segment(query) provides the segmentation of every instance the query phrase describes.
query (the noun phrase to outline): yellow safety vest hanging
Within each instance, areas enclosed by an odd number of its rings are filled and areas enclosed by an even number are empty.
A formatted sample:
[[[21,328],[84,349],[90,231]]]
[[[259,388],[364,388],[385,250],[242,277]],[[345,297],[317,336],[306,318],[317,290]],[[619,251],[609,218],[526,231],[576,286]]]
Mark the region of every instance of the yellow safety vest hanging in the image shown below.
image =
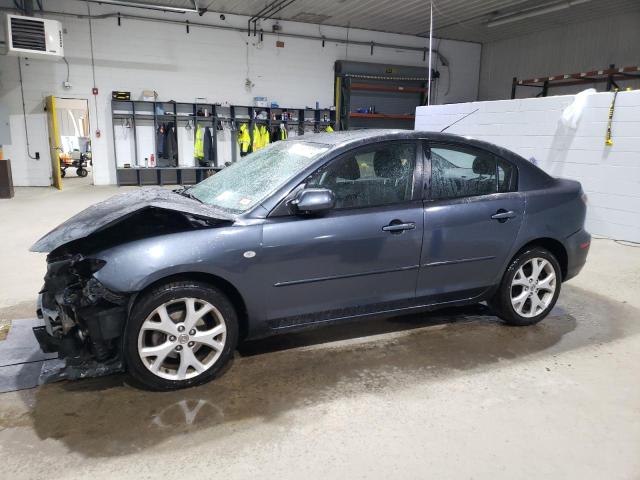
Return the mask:
[[[204,137],[204,129],[198,125],[196,132],[194,147],[194,157],[200,159],[204,159],[204,147],[203,143]]]
[[[246,124],[240,124],[239,132],[237,137],[237,141],[241,148],[241,153],[247,153],[251,144],[251,140],[248,129]]]
[[[252,143],[252,151],[254,152],[262,148],[261,141],[261,137],[259,129],[259,127],[256,123],[253,128]]]
[[[329,132],[334,132],[334,130],[330,125],[326,127],[325,131],[331,133]]]
[[[270,141],[268,129],[263,125],[259,125],[255,124],[253,132],[253,152],[263,148],[268,145]]]
[[[263,148],[267,146],[270,142],[270,137],[269,132],[266,126],[262,125],[260,128],[260,133],[262,138],[261,145]]]
[[[280,124],[280,138],[281,140],[285,140],[288,138],[288,134],[286,128],[284,124]]]

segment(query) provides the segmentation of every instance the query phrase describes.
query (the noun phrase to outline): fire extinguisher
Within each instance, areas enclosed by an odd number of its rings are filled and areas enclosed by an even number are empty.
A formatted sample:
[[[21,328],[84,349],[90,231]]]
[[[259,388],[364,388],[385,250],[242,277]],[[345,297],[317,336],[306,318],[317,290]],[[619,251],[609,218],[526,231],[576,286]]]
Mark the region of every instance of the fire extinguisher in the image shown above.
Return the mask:
[[[149,167],[156,167],[155,155],[153,154],[150,155]]]

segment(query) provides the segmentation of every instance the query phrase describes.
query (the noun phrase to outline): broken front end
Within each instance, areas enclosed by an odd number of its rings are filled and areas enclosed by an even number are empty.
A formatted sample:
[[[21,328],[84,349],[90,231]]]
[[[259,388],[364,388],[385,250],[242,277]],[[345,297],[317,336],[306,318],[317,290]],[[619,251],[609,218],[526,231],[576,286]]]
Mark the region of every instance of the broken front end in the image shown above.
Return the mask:
[[[127,312],[129,295],[111,291],[102,285],[93,275],[105,265],[104,261],[76,254],[48,261],[47,271],[44,285],[39,294],[37,314],[39,318],[44,320],[44,326],[36,327],[33,330],[43,352],[47,353],[58,352],[59,357],[66,360],[66,371],[60,377],[75,378],[112,373],[122,370],[121,337],[123,333]]]
[[[56,378],[75,378],[102,375],[122,370],[122,338],[129,309],[135,292],[118,292],[110,290],[97,279],[95,274],[107,265],[100,252],[131,242],[172,234],[229,225],[233,217],[188,197],[184,190],[171,191],[160,187],[154,187],[123,193],[89,207],[66,221],[41,238],[31,247],[31,251],[48,253],[45,282],[38,299],[38,315],[46,325],[33,329],[43,352],[56,352],[65,360],[66,368]],[[122,260],[109,256],[110,266],[122,264]],[[112,275],[128,275],[124,264],[122,272],[112,269]]]

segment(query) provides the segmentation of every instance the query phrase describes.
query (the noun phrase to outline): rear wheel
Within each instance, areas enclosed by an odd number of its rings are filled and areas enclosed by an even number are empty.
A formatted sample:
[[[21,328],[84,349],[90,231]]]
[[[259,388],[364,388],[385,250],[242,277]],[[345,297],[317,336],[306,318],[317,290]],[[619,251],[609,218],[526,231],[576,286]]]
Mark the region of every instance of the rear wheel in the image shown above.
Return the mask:
[[[155,289],[143,295],[135,305],[125,331],[125,359],[130,375],[150,390],[168,390],[188,387],[204,383],[215,378],[232,357],[238,338],[237,316],[232,304],[224,294],[214,287],[196,282],[173,282]]]
[[[81,167],[77,169],[76,172],[79,177],[85,177],[88,175],[88,171],[86,168],[82,167]]]
[[[539,247],[535,247],[519,253],[510,264],[495,295],[489,303],[497,315],[507,324],[520,326],[531,325],[537,323],[546,317],[555,305],[560,292],[562,277],[561,269],[557,260],[553,254],[547,250]]]

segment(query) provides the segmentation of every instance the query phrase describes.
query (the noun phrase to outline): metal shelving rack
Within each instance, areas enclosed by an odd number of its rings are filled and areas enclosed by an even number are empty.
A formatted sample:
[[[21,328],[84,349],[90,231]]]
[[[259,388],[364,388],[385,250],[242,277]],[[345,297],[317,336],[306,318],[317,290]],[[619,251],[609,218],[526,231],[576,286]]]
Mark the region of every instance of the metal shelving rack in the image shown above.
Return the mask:
[[[620,88],[617,82],[623,80],[640,79],[640,66],[617,67],[612,63],[609,68],[605,69],[575,73],[557,75],[527,79],[520,79],[513,77],[512,82],[511,99],[516,99],[517,88],[522,87],[532,87],[541,89],[535,97],[547,97],[550,88],[555,87],[579,85],[599,83],[606,83],[606,91],[610,91],[614,88]]]
[[[340,85],[341,93],[340,128],[346,130],[353,128],[397,128],[412,129],[415,115],[408,113],[382,113],[377,111],[369,112],[362,112],[352,111],[355,102],[364,103],[361,99],[354,101],[354,95],[366,99],[371,103],[380,102],[384,98],[387,103],[398,96],[412,97],[411,107],[414,112],[416,107],[425,103],[427,91],[426,85],[427,79],[420,78],[414,79],[377,77],[379,78],[342,75]],[[364,78],[369,83],[361,83]]]
[[[415,121],[415,108],[420,105],[424,105],[429,94],[428,79],[423,68],[344,61],[337,61],[335,65],[335,81],[336,109],[339,113],[339,126],[340,130],[371,128],[391,128],[412,129]],[[438,72],[433,71],[433,78],[438,78]]]
[[[217,127],[224,123],[231,123],[232,161],[237,161],[236,152],[237,133],[241,124],[247,124],[252,145],[254,126],[263,124],[270,128],[278,124],[296,125],[298,137],[305,134],[305,127],[313,126],[315,132],[330,126],[336,127],[336,111],[328,108],[322,109],[278,107],[261,107],[241,105],[227,105],[195,103],[124,100],[112,100],[112,121],[114,148],[114,158],[118,185],[154,185],[177,184],[182,185],[195,184],[224,167],[218,163]],[[180,165],[180,157],[176,167],[143,167],[139,157],[137,125],[152,122],[154,137],[154,154],[158,159],[158,148],[155,138],[159,125],[166,122],[174,123],[177,132],[179,122],[192,121],[194,141],[198,124],[205,124],[214,131],[213,152],[213,161],[211,166],[196,166]],[[134,164],[129,167],[118,166],[115,128],[116,122],[128,118],[133,135]],[[262,112],[266,112],[266,118],[258,117]]]
[[[189,120],[194,122],[194,137],[195,135],[195,122],[199,122],[197,112],[200,105],[180,102],[168,102],[121,100],[112,100],[112,121],[114,148],[114,158],[118,186],[125,185],[139,185],[192,184],[199,182],[212,172],[220,169],[216,166],[208,167],[179,165],[175,167],[143,167],[139,153],[137,126],[152,126],[154,138],[152,152],[158,160],[158,146],[155,140],[157,130],[162,123],[173,123],[177,131],[180,122]],[[129,167],[118,166],[115,128],[116,120],[130,119],[133,136],[134,164]]]

